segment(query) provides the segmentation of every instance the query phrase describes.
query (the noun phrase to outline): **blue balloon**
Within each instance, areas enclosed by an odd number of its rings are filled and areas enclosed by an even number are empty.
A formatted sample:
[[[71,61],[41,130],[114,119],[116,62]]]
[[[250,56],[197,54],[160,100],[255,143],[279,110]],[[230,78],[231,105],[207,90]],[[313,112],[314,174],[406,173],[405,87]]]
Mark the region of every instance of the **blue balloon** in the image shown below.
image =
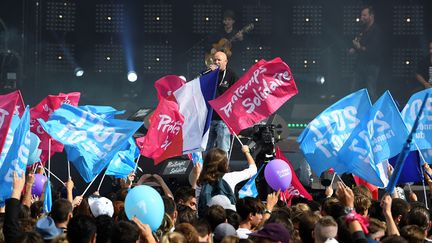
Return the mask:
[[[142,186],[137,186],[130,190],[127,195],[125,201],[125,206],[124,204],[126,214],[130,221],[133,217],[137,217],[142,223],[149,225],[154,232],[158,229],[162,222],[164,215],[165,211],[163,201],[160,195],[156,190],[149,186],[141,185]]]

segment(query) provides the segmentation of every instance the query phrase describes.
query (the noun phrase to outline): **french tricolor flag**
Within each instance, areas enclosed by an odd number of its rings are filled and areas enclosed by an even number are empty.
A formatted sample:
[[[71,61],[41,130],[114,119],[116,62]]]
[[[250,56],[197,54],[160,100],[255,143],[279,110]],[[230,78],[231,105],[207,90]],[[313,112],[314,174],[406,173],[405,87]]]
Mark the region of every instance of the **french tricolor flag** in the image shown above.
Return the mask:
[[[141,149],[141,154],[145,156],[154,159],[155,165],[168,158],[199,151],[205,150],[207,144],[211,119],[213,110],[207,101],[215,98],[218,74],[218,70],[216,70],[186,83],[174,91],[171,96],[161,99],[158,106],[150,119],[150,126],[146,136],[137,139],[137,143]]]

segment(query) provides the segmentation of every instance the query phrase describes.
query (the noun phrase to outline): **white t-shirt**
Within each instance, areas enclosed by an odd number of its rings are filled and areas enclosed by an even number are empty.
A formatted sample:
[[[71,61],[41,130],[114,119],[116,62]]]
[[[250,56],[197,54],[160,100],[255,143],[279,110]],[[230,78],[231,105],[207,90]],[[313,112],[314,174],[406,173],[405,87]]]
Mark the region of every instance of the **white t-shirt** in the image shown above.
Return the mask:
[[[257,168],[256,164],[250,164],[249,167],[241,171],[235,171],[227,173],[221,178],[226,181],[232,190],[234,192],[236,185],[240,182],[249,179],[254,175],[257,173]],[[197,186],[195,195],[198,201],[201,189],[201,186]]]
[[[248,238],[250,233],[252,233],[252,231],[248,229],[244,228],[238,228],[237,231],[237,236],[241,239],[246,239]]]

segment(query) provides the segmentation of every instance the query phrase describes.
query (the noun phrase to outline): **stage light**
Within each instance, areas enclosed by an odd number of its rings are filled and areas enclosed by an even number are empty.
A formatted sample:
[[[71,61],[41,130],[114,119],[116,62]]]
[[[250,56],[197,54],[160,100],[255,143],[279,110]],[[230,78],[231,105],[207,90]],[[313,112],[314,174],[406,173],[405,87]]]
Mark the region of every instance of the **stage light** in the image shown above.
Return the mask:
[[[242,23],[253,23],[254,27],[252,33],[257,34],[265,34],[263,35],[271,34],[273,28],[272,27],[273,19],[272,8],[270,5],[258,4],[251,4],[249,5],[243,5],[242,10]]]
[[[142,23],[145,28],[143,28],[144,33],[153,33],[151,34],[157,33],[164,34],[171,33],[173,29],[173,6],[170,4],[156,4],[145,4],[142,15],[145,17],[142,19],[143,23]]]
[[[219,22],[223,19],[222,12],[222,5],[218,4],[194,4],[192,7],[192,32],[195,34],[204,34],[213,33],[219,30],[221,23]],[[196,70],[199,70],[203,67],[200,67]]]
[[[59,31],[63,33],[68,32],[72,32],[75,30],[76,14],[76,4],[72,2],[70,3],[66,3],[65,0],[61,0],[59,1],[49,1],[46,3],[45,14],[45,21],[44,21],[46,29],[50,31]]]
[[[95,49],[94,60],[95,66],[95,70],[102,70],[99,72],[119,73],[123,73],[128,72],[125,70],[134,70],[132,69],[127,69],[124,64],[125,57],[122,45],[116,44],[96,44],[94,48]]]
[[[171,45],[144,45],[144,53],[140,54],[143,58],[141,64],[142,66],[151,68],[145,69],[143,74],[150,74],[148,73],[157,74],[161,74],[168,73],[172,72],[173,58],[173,50]],[[129,70],[133,70],[133,68],[129,68]],[[200,60],[203,60],[202,56]],[[200,63],[204,63],[203,61]],[[202,66],[201,69],[202,71]]]
[[[392,52],[392,73],[393,77],[400,78],[411,78],[415,70],[418,65],[418,61],[422,59],[423,53],[422,48],[394,48]]]
[[[318,35],[322,34],[323,29],[322,25],[323,19],[323,7],[320,5],[308,5],[302,4],[304,5],[298,5],[293,7],[292,22],[292,33],[296,35]]]
[[[135,82],[136,81],[138,76],[137,75],[135,71],[129,71],[127,76],[128,80],[128,81],[133,82]]]
[[[77,67],[76,69],[75,67],[74,73],[76,77],[82,77],[84,75],[84,71],[81,67]]]
[[[316,81],[320,84],[323,85],[325,82],[325,77],[323,76],[319,76],[321,75],[317,76],[317,77]]]
[[[403,5],[399,5],[393,6],[393,17],[392,15],[393,23],[393,32],[392,30],[393,35],[406,36],[415,36],[415,35],[419,36],[424,35],[425,28],[423,19],[425,18],[425,12],[423,6],[414,4],[407,4]]]
[[[356,4],[354,5],[349,5],[343,6],[342,16],[343,30],[342,28],[343,35],[348,36],[351,38],[359,33],[360,33],[362,25],[360,24],[360,20],[359,13],[360,15],[362,9],[362,5]]]

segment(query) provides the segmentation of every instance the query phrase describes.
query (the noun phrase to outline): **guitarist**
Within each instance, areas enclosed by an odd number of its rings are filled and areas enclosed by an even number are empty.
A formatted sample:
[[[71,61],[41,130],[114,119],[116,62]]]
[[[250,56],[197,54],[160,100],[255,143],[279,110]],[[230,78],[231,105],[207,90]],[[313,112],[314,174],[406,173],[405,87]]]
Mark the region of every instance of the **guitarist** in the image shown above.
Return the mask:
[[[432,40],[431,40],[428,45],[429,51],[429,55],[428,55],[421,60],[418,65],[415,75],[416,80],[422,84],[425,88],[431,88],[432,86]]]
[[[234,39],[238,41],[242,41],[243,39],[243,33],[234,28],[235,20],[235,15],[233,11],[231,10],[226,10],[224,13],[223,20],[223,24],[224,24],[223,28],[224,29],[219,32],[219,36],[220,38],[224,38],[230,40],[230,39]]]
[[[236,20],[234,12],[231,10],[226,10],[223,15],[223,25],[221,29],[211,36],[209,40],[211,41],[209,51],[211,48],[211,55],[218,51],[222,51],[227,54],[228,58],[230,58],[231,69],[232,68],[237,70],[237,66],[241,66],[237,63],[240,59],[240,44],[244,39],[243,32],[238,30],[235,26]]]
[[[375,22],[375,16],[374,9],[370,6],[362,8],[360,19],[363,29],[352,41],[352,46],[349,50],[349,54],[356,55],[356,61],[354,69],[354,81],[352,84],[352,90],[355,91],[359,89],[367,87],[372,101],[374,101],[377,97],[377,85],[379,73],[382,53],[381,52],[382,48],[380,32],[381,32]]]

